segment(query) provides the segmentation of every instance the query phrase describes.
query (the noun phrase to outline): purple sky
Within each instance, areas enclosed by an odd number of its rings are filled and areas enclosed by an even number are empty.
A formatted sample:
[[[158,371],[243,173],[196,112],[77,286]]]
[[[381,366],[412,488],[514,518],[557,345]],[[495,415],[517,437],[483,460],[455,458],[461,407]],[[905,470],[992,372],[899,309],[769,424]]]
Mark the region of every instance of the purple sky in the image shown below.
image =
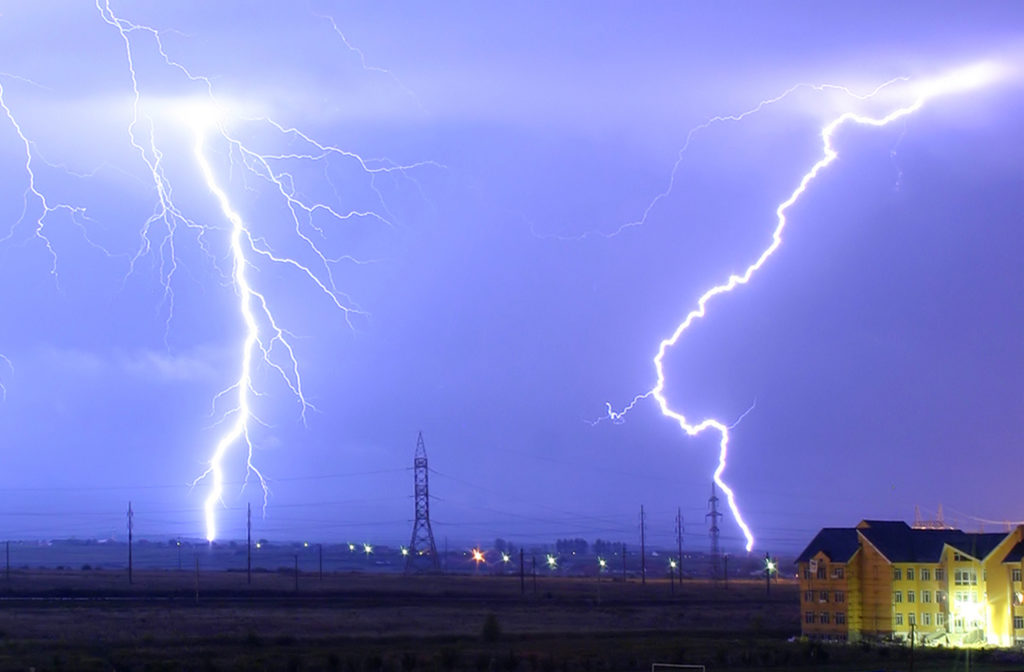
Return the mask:
[[[1017,496],[1024,420],[1024,113],[1022,15],[1014,3],[856,3],[570,3],[518,6],[295,3],[113,2],[117,17],[159,30],[167,56],[212,84],[231,136],[269,156],[310,152],[310,146],[252,117],[263,116],[382,166],[421,164],[402,171],[368,174],[351,158],[275,160],[295,198],[380,216],[331,220],[320,212],[300,228],[331,259],[350,254],[366,263],[316,263],[279,196],[236,148],[214,133],[206,139],[211,163],[233,204],[262,244],[333,277],[339,292],[365,312],[351,320],[296,269],[256,258],[249,271],[294,346],[309,414],[266,365],[255,369],[254,459],[272,488],[259,536],[407,543],[413,514],[411,465],[417,432],[423,430],[430,459],[435,534],[460,544],[576,536],[635,541],[642,503],[653,543],[672,545],[676,507],[686,516],[686,548],[707,548],[706,502],[718,453],[713,436],[687,437],[648,400],[618,424],[589,422],[654,386],[653,353],[706,289],[747,266],[769,244],[777,208],[821,154],[820,127],[854,103],[851,97],[806,88],[738,122],[727,121],[687,134],[713,116],[742,113],[800,83],[842,85],[863,93],[896,76],[922,81],[985,59],[1005,65],[1005,79],[987,88],[936,99],[911,116],[883,128],[846,127],[835,137],[839,155],[791,210],[784,243],[750,285],[718,300],[666,359],[667,395],[687,416],[732,422],[757,402],[736,430],[726,476],[762,550],[797,551],[819,527],[943,510],[965,529],[1024,518]],[[158,198],[148,167],[131,143],[132,88],[123,39],[91,2],[24,3],[0,1],[0,79],[4,100],[31,146],[37,188],[49,201],[85,209],[75,221],[61,209],[44,218],[45,241],[34,234],[42,204],[30,193],[24,146],[7,115],[0,115],[0,348],[5,401],[0,406],[0,537],[120,536],[130,498],[139,536],[202,535],[207,481],[189,489],[227,425],[214,422],[229,406],[213,398],[237,379],[244,329],[231,279],[230,227],[200,175],[180,101],[204,99],[206,86],[163,62],[148,31],[129,32],[140,91],[140,137],[152,138],[175,203],[205,234],[182,224],[168,245],[158,223],[142,238]],[[227,459],[220,537],[243,536],[245,503],[262,501],[259,487],[242,488],[244,452],[235,444]],[[724,548],[739,552],[743,536],[729,515],[722,524]]]

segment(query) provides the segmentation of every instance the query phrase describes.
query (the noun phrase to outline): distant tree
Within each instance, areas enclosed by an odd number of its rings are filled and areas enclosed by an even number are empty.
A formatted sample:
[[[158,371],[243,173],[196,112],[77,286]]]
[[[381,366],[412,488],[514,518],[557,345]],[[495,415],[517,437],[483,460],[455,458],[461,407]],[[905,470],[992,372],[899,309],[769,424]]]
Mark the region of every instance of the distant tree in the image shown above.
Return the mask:
[[[500,552],[506,552],[509,548],[509,543],[504,539],[499,537],[495,539],[494,544],[494,549]]]
[[[587,553],[588,545],[585,539],[579,538],[570,539],[558,539],[556,542],[556,549],[558,553],[568,555],[576,554],[583,555]]]

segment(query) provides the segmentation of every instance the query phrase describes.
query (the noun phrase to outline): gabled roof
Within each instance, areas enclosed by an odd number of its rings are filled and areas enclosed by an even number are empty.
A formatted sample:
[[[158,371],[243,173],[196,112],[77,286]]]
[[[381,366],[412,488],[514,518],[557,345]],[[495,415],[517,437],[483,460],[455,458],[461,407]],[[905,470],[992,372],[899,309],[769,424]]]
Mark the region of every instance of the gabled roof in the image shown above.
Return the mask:
[[[1024,559],[1024,541],[1020,541],[1012,548],[1010,550],[1002,561],[1004,563],[1010,562],[1017,563]]]
[[[1006,539],[1007,533],[977,533],[975,534],[963,533],[963,538],[953,541],[948,542],[950,546],[979,560],[985,558],[1001,543]]]
[[[898,563],[924,562],[931,563],[940,562],[943,550],[946,545],[979,560],[986,558],[996,547],[1006,539],[1006,533],[968,533],[954,529],[915,529],[900,521],[872,521],[864,520],[857,526],[857,530],[891,562]]]
[[[824,553],[832,562],[846,562],[860,549],[856,530],[852,528],[823,528],[797,558],[796,563],[808,561],[819,552]]]

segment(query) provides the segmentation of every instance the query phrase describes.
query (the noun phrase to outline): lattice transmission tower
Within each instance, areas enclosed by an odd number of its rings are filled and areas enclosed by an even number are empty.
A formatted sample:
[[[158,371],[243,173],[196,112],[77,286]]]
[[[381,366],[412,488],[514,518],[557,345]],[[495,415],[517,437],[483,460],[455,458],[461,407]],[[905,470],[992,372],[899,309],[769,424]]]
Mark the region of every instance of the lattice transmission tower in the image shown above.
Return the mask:
[[[414,460],[414,484],[415,516],[406,564],[406,572],[439,571],[440,565],[429,516],[429,501],[428,462],[422,432],[419,432]]]
[[[710,542],[711,578],[716,581],[720,578],[721,566],[721,555],[719,543],[720,530],[718,524],[718,519],[724,516],[718,510],[718,503],[719,499],[716,493],[715,484],[712,482],[711,496],[708,501],[709,507],[709,512],[705,517],[710,519]]]

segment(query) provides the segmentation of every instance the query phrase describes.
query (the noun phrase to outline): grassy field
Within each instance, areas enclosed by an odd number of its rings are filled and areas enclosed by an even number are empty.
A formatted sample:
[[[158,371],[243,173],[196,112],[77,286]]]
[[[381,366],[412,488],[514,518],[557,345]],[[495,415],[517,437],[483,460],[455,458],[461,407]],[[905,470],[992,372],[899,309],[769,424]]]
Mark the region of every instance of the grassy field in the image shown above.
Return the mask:
[[[130,586],[125,571],[14,571],[0,606],[0,669],[131,670],[337,670],[352,672],[470,671],[475,672],[544,672],[649,670],[652,663],[703,664],[710,670],[910,670],[910,650],[877,645],[831,646],[787,640],[799,632],[798,596],[795,582],[774,583],[769,597],[762,581],[730,581],[729,587],[691,580],[672,591],[668,581],[622,581],[553,577],[527,578],[524,591],[517,577],[471,576],[450,577],[355,574],[300,574],[297,589],[293,573],[255,573],[251,585],[240,572],[210,572],[197,575],[185,571],[136,572]],[[982,652],[916,651],[913,670],[1024,670],[1024,662],[1009,652]]]

